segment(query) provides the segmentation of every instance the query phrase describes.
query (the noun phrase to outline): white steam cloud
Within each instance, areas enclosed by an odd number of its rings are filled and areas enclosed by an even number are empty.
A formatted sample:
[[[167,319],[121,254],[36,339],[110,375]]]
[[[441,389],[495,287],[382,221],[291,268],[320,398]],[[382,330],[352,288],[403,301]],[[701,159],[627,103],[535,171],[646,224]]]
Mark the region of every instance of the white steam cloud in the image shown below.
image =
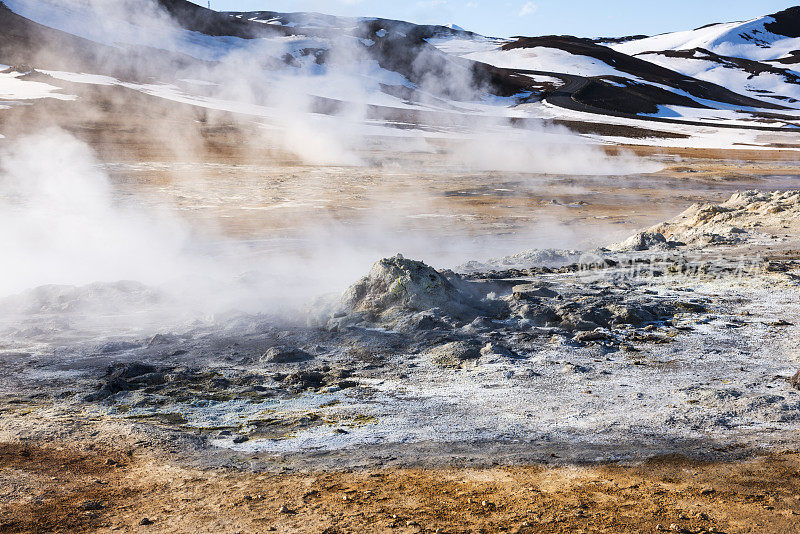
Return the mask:
[[[231,309],[268,312],[301,307],[308,299],[323,293],[340,290],[361,276],[376,259],[401,251],[445,267],[472,259],[516,252],[512,245],[553,246],[580,239],[552,221],[531,230],[529,236],[474,238],[408,228],[410,212],[425,218],[428,201],[426,192],[409,184],[400,190],[390,189],[367,200],[375,207],[364,211],[358,219],[342,222],[325,213],[309,214],[309,221],[289,240],[266,235],[264,242],[240,241],[226,237],[214,229],[193,227],[170,206],[145,206],[135,198],[125,198],[114,186],[87,145],[61,130],[52,129],[12,141],[0,149],[0,246],[6,256],[0,267],[0,298],[44,285],[76,286],[132,280],[160,290],[174,303],[179,302],[199,313],[222,312]]]
[[[98,168],[93,155],[88,147],[62,131],[51,129],[34,136],[18,140],[3,149],[0,159],[0,248],[5,254],[0,279],[0,295],[45,283],[81,285],[96,281],[128,279],[150,283],[191,270],[192,265],[179,255],[188,237],[188,230],[168,212],[146,212],[136,207],[123,205],[113,200],[113,192],[107,178]]]
[[[232,240],[217,232],[192,226],[168,206],[146,208],[135,199],[122,199],[89,147],[57,128],[4,143],[0,151],[0,247],[6,258],[0,267],[0,298],[48,283],[72,286],[133,280],[164,291],[172,301],[200,314],[234,308],[250,311],[276,311],[298,306],[317,294],[340,290],[363,274],[375,259],[399,252],[442,266],[515,252],[501,236],[476,239],[439,236],[436,218],[424,230],[409,232],[408,216],[418,216],[432,199],[415,182],[415,173],[431,170],[408,154],[426,152],[446,169],[522,173],[609,175],[654,171],[653,165],[630,156],[614,157],[564,129],[513,129],[504,108],[486,102],[487,86],[475,80],[470,69],[455,61],[436,66],[432,51],[420,54],[412,65],[422,82],[416,85],[382,67],[367,53],[371,43],[346,35],[328,39],[289,37],[262,39],[215,38],[182,29],[152,2],[123,0],[6,1],[16,12],[54,27],[126,51],[129,45],[158,48],[203,60],[172,63],[175,56],[152,53],[147,64],[118,65],[120,56],[104,58],[108,74],[128,69],[134,79],[139,69],[160,71],[166,79],[156,84],[144,74],[139,81],[106,81],[171,100],[189,102],[208,111],[205,126],[228,125],[232,120],[261,132],[247,146],[256,152],[278,146],[311,165],[372,165],[378,174],[388,169],[407,172],[406,194],[413,196],[414,211],[406,211],[398,196],[375,194],[373,205],[355,220],[344,222],[318,212],[292,243],[278,240],[272,247]],[[581,239],[551,221],[545,228],[531,228],[524,248],[551,246]],[[370,114],[379,106],[423,118],[426,133],[414,128],[394,129]],[[198,135],[172,135],[168,148],[190,161],[204,161],[204,149]],[[412,103],[381,91],[385,85],[416,93],[420,100]],[[153,130],[170,131],[169,114],[149,125]],[[202,80],[203,84],[175,85],[185,79]],[[326,56],[320,63],[311,48]],[[237,115],[218,113],[214,110],[235,111]]]

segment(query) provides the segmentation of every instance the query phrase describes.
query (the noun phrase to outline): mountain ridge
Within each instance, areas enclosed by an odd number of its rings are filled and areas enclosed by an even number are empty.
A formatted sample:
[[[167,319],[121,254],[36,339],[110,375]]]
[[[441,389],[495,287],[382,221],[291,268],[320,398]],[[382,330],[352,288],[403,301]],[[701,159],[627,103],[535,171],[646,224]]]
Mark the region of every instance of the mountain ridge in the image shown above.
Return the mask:
[[[491,38],[456,27],[416,24],[391,19],[338,17],[314,13],[246,12],[217,12],[184,0],[154,0],[154,10],[125,19],[109,0],[61,1],[4,0],[0,6],[0,64],[28,65],[47,74],[88,83],[103,76],[113,78],[108,83],[194,106],[239,110],[271,117],[269,92],[292,85],[289,91],[306,100],[309,112],[336,115],[347,109],[364,109],[360,113],[393,129],[406,122],[427,122],[421,117],[448,117],[447,124],[464,124],[484,116],[511,117],[518,121],[630,121],[629,126],[639,127],[639,122],[723,128],[787,132],[798,127],[800,108],[800,74],[792,68],[800,54],[800,40],[790,35],[800,7],[738,23],[718,23],[692,30],[648,37],[640,35],[602,40],[563,36]],[[224,87],[243,75],[248,101],[230,101]],[[337,89],[340,84],[360,85],[357,91]],[[86,9],[87,2],[99,3],[106,10]],[[199,79],[203,84],[185,85],[183,78]],[[701,42],[709,47],[683,48]],[[231,71],[233,63],[246,70]]]

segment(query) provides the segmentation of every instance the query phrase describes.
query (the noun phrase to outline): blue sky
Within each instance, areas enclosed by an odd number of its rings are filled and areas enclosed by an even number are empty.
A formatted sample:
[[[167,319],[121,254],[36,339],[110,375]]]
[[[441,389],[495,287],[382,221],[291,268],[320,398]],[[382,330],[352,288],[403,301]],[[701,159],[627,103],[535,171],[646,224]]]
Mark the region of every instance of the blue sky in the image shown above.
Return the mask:
[[[455,24],[487,35],[502,36],[515,35],[570,34],[587,37],[628,35],[634,33],[653,34],[694,28],[708,23],[749,19],[782,10],[796,4],[792,2],[766,0],[504,0],[326,0],[212,0],[212,8],[219,10],[231,10],[314,11],[338,15],[373,16],[406,20],[420,23]],[[207,0],[194,0],[198,4],[205,5]]]

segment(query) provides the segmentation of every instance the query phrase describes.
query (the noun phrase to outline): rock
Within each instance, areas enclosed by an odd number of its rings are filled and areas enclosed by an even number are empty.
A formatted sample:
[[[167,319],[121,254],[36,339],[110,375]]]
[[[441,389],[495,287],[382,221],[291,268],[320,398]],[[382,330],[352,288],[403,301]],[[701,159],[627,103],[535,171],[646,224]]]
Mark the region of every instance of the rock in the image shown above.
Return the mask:
[[[480,351],[482,358],[492,359],[507,358],[517,358],[517,355],[507,347],[498,343],[490,342],[483,346]]]
[[[323,373],[316,371],[301,371],[299,372],[290,374],[281,380],[285,385],[292,386],[297,390],[318,389],[325,385],[325,376]]]
[[[101,502],[97,501],[86,501],[82,503],[80,508],[85,511],[95,511],[100,510],[104,508],[104,506]]]
[[[440,366],[450,368],[456,368],[461,367],[470,362],[475,363],[481,356],[481,343],[474,341],[455,341],[432,348],[427,353],[433,363]]]
[[[154,524],[154,522],[148,518],[147,517],[143,517],[145,518],[142,518],[139,524],[139,525],[146,526]]]
[[[260,362],[265,363],[279,364],[288,363],[298,363],[308,361],[314,359],[314,356],[300,349],[283,346],[269,348],[261,357]]]
[[[559,296],[557,292],[545,286],[536,284],[521,284],[513,287],[512,292],[514,298],[519,300],[522,299],[534,297],[545,298],[555,298]]]
[[[85,402],[96,402],[101,401],[107,398],[113,394],[108,390],[103,388],[98,391],[84,396],[82,399]]]
[[[441,311],[437,309],[416,313],[406,319],[402,320],[397,324],[396,329],[403,331],[427,331],[450,327],[445,321],[441,319]]]
[[[335,390],[340,390],[352,388],[357,386],[359,384],[358,383],[352,380],[343,380],[331,387],[337,389]]]
[[[601,335],[588,332],[603,331],[607,332],[624,325],[639,327],[647,324],[658,323],[673,319],[678,313],[702,313],[707,311],[703,305],[692,302],[670,301],[645,293],[622,293],[603,288],[577,292],[571,291],[561,292],[557,298],[534,296],[530,293],[516,291],[508,301],[510,315],[524,321],[530,326],[543,327],[556,327],[569,333],[587,332],[578,338],[588,342],[600,340]],[[520,290],[521,286],[515,286],[514,290]],[[529,287],[540,289],[536,284]]]
[[[157,373],[157,368],[151,365],[138,362],[130,362],[132,363],[116,364],[112,365],[107,368],[106,375],[100,385],[99,391],[84,397],[84,401],[91,402],[103,400],[114,394],[124,391],[129,391],[139,389],[147,385],[160,384],[165,381],[163,373]]]
[[[599,326],[597,323],[584,320],[579,317],[569,316],[562,321],[559,325],[561,329],[571,332],[582,332],[596,330]]]
[[[317,370],[304,370],[286,375],[282,374],[277,374],[272,377],[294,391],[315,390],[321,390],[327,388],[335,388],[339,390],[351,388],[357,386],[357,382],[347,379],[352,376],[352,371],[345,369],[331,369],[325,365]]]
[[[800,390],[800,371],[798,371],[789,381],[792,387],[796,389]]]
[[[130,362],[132,363],[117,364],[110,366],[107,371],[107,376],[114,378],[118,378],[129,379],[138,377],[147,374],[157,372],[157,367],[139,362]]]
[[[114,342],[109,342],[104,344],[99,347],[99,352],[103,354],[108,354],[118,352],[135,349],[141,346],[139,343],[131,342],[118,341]]]
[[[18,65],[11,66],[0,72],[5,73],[12,73],[29,74],[36,71],[34,68],[26,64],[16,64]]]
[[[554,326],[560,323],[562,319],[557,310],[550,306],[533,302],[523,300],[518,302],[521,305],[513,307],[513,313],[517,316],[528,321],[535,326]]]
[[[612,326],[622,324],[636,326],[661,320],[674,316],[674,310],[668,307],[655,304],[633,303],[631,304],[618,304],[605,307],[611,315],[608,325]]]
[[[360,323],[369,322],[375,318],[367,313],[360,312],[346,313],[340,311],[326,321],[321,322],[317,320],[314,325],[326,327],[330,332],[338,332],[359,325]]]
[[[592,368],[575,364],[570,363],[566,363],[562,368],[560,372],[563,374],[582,374],[591,372]]]
[[[695,302],[677,301],[671,304],[679,311],[690,313],[705,313],[709,310],[703,305]]]
[[[781,320],[774,321],[766,323],[765,323],[767,326],[776,327],[794,326],[794,324],[785,320],[781,319]]]
[[[666,238],[662,233],[644,231],[646,232],[640,232],[617,244],[611,245],[611,250],[618,251],[634,251],[657,250],[668,250],[675,247],[675,244],[668,242]]]
[[[476,334],[483,333],[489,331],[494,330],[495,326],[493,322],[489,318],[481,316],[476,318],[470,323],[462,327],[462,331],[468,334]]]
[[[156,334],[152,337],[151,337],[147,344],[148,347],[152,347],[161,345],[170,344],[178,342],[180,338],[176,335],[172,334]]]
[[[166,382],[166,378],[164,373],[158,372],[151,372],[153,373],[148,373],[137,376],[129,380],[129,384],[133,384],[137,386],[150,386],[161,385]]]
[[[613,336],[606,332],[595,330],[593,331],[586,331],[580,332],[575,335],[573,339],[578,342],[583,343],[595,342],[600,341],[607,341],[613,339]]]

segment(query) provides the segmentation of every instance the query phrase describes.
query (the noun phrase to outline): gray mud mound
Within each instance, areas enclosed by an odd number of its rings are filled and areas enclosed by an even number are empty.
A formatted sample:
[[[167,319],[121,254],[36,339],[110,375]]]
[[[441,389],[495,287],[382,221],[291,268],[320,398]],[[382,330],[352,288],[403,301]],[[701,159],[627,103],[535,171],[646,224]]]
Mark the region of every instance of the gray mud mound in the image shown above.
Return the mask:
[[[50,285],[37,287],[13,296],[0,299],[0,313],[28,314],[87,313],[107,313],[120,312],[132,308],[138,308],[159,303],[165,297],[157,291],[137,282],[129,281],[121,281],[112,283],[96,283],[84,286]]]
[[[478,273],[495,270],[541,268],[559,268],[575,263],[584,253],[578,250],[534,249],[501,258],[494,258],[483,262],[471,261],[457,267],[455,271],[463,273]]]
[[[416,313],[424,313],[417,318],[425,325],[432,327],[444,316],[463,322],[468,322],[485,313],[493,304],[484,300],[476,285],[465,281],[455,274],[446,275],[419,261],[406,259],[399,255],[381,260],[374,265],[368,274],[345,292],[340,301],[340,309],[334,316],[333,323],[357,322],[361,320],[393,327],[408,323],[409,317]]]
[[[611,246],[611,250],[628,251],[663,250],[684,244],[695,247],[711,245],[735,245],[747,243],[771,242],[778,237],[797,232],[800,215],[800,191],[779,191],[775,192],[747,191],[735,193],[723,204],[695,204],[674,219],[657,225],[635,235],[623,242]]]
[[[330,331],[360,325],[387,327],[396,331],[416,334],[414,338],[429,344],[439,342],[439,335],[458,328],[461,335],[480,336],[502,332],[523,332],[531,328],[550,328],[573,339],[578,333],[600,330],[604,332],[593,337],[583,334],[579,340],[590,341],[606,339],[617,329],[638,329],[671,321],[677,316],[688,313],[704,313],[702,304],[683,302],[650,294],[644,290],[611,286],[593,288],[552,283],[535,276],[522,283],[516,282],[513,272],[505,279],[469,282],[455,274],[439,272],[423,263],[398,257],[381,260],[373,267],[369,274],[345,292],[340,301],[338,310],[324,323]],[[434,362],[447,367],[460,367],[463,362],[474,358],[459,356],[459,340],[434,349],[455,354],[451,356],[437,354],[432,356]]]
[[[640,232],[634,235],[622,242],[612,246],[612,250],[619,251],[634,251],[657,250],[670,250],[682,244],[672,241],[668,241],[663,234],[656,232]]]

